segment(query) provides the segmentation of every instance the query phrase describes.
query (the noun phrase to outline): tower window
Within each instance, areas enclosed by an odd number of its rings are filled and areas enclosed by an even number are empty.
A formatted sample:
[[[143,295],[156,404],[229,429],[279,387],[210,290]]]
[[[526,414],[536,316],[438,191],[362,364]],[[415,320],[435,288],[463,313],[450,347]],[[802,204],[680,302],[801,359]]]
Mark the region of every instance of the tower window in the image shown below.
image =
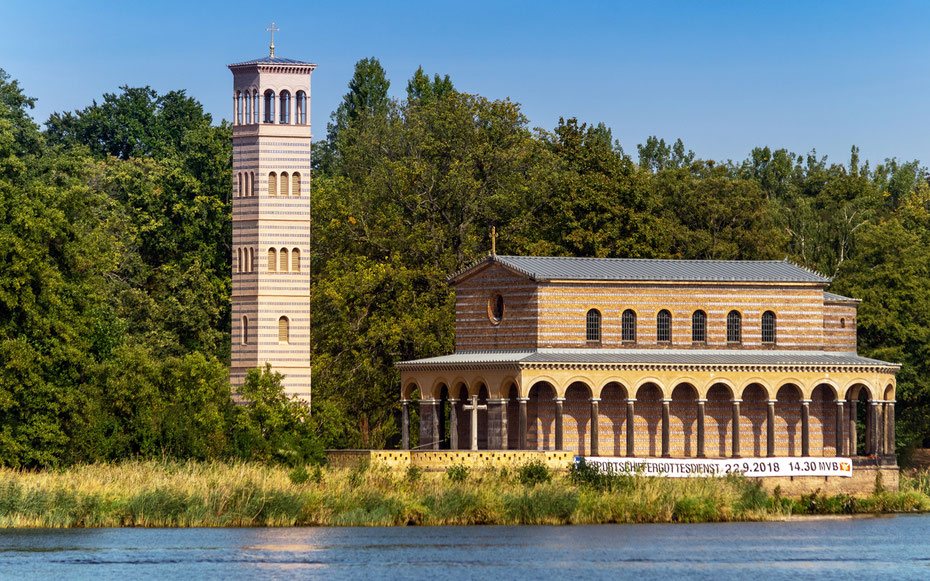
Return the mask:
[[[274,172],[269,172],[268,177],[268,193],[273,196],[277,194],[277,174]]]
[[[264,123],[274,123],[275,99],[275,94],[271,89],[265,91],[264,96]]]
[[[622,342],[636,342],[636,314],[632,309],[628,309],[623,312],[621,320],[622,328]]]
[[[242,272],[243,268],[243,253],[241,248],[240,248],[238,249],[237,250],[237,272]]]
[[[699,343],[706,342],[706,313],[701,310],[696,310],[692,316],[692,342]]]
[[[657,316],[657,342],[670,342],[671,328],[671,315],[669,311],[662,309]]]
[[[248,183],[249,181],[248,195],[254,196],[256,192],[255,181],[255,176],[254,172],[250,172],[249,177]]]
[[[236,115],[235,124],[240,126],[243,122],[243,100],[241,92],[237,91],[235,99],[236,103]]]
[[[238,185],[237,196],[240,197],[244,195],[243,192],[243,174],[244,173],[240,172],[237,174],[238,180]]]
[[[589,342],[601,342],[601,314],[597,309],[592,309],[587,312],[586,319],[586,340]]]
[[[272,272],[276,271],[277,261],[277,254],[275,248],[269,248],[268,253],[268,271]]]
[[[727,343],[741,343],[741,314],[737,311],[733,310],[728,313],[727,318]]]
[[[290,107],[291,105],[290,94],[287,90],[280,92],[280,118],[279,122],[282,124],[290,124]]]
[[[845,328],[846,324],[845,322],[845,318],[841,318],[840,321],[840,328]]]
[[[306,119],[307,101],[306,94],[303,90],[296,93],[296,107],[295,111],[296,115],[296,123],[302,125],[307,125]]]
[[[289,321],[287,317],[283,316],[279,318],[278,325],[278,339],[279,343],[289,343]]]
[[[279,253],[280,257],[280,265],[279,270],[282,272],[288,272],[288,252],[286,248],[282,248]]]
[[[774,344],[776,340],[776,317],[773,311],[766,311],[762,316],[761,324],[762,338],[762,343],[767,344]]]
[[[248,345],[249,341],[249,335],[248,320],[247,316],[242,316],[241,337],[241,345]]]
[[[254,123],[258,123],[259,119],[259,109],[260,103],[259,96],[257,91],[253,91],[253,119]]]
[[[249,256],[249,271],[254,272],[257,268],[256,260],[255,255],[255,249],[250,247],[248,250]]]
[[[282,172],[280,176],[280,192],[279,192],[281,196],[288,196],[289,177],[287,172]]]
[[[301,192],[300,181],[301,177],[299,172],[294,172],[292,176],[292,180],[291,195],[294,196],[300,196]]]
[[[300,272],[300,252],[298,248],[294,248],[291,252],[291,263],[292,265],[291,270],[295,272]]]

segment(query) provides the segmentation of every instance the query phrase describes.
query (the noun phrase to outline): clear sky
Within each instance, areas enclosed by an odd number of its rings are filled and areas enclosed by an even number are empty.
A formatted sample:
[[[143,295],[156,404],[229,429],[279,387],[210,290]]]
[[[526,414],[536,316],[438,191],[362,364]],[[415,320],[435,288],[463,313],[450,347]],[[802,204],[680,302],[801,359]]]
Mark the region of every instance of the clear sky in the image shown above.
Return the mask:
[[[39,101],[33,116],[43,123],[51,112],[81,108],[122,85],[150,85],[159,91],[184,88],[218,119],[231,117],[231,75],[224,65],[267,55],[269,21],[281,28],[275,37],[276,55],[318,63],[313,78],[311,121],[322,138],[329,115],[345,92],[355,61],[372,55],[380,59],[392,81],[392,96],[403,98],[407,80],[420,64],[429,73],[449,74],[458,90],[519,102],[532,125],[551,129],[561,116],[608,124],[629,154],[650,135],[682,140],[702,158],[742,160],[755,145],[767,145],[804,153],[814,148],[834,161],[847,161],[851,144],[859,145],[862,157],[877,162],[889,157],[930,163],[930,1],[896,2],[685,2],[423,1],[177,1],[6,1],[0,11],[0,65]]]

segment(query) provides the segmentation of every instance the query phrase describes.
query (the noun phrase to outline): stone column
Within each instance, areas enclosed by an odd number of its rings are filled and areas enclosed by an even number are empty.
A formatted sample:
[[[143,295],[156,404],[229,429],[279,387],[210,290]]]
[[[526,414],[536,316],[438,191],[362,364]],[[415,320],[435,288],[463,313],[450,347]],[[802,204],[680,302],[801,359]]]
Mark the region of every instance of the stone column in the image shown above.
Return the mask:
[[[563,450],[563,406],[564,398],[555,398],[555,450]]]
[[[523,450],[527,450],[527,435],[528,429],[527,406],[529,398],[518,398],[519,406],[519,449]]]
[[[432,449],[434,441],[434,420],[433,416],[436,402],[432,400],[420,400],[419,406],[420,434],[420,441],[418,449]]]
[[[662,457],[670,457],[670,406],[671,400],[664,398],[661,400],[662,404],[662,434],[661,453]]]
[[[868,409],[867,446],[866,454],[870,456],[876,455],[878,451],[878,426],[879,422],[878,407],[878,402],[874,400],[870,400]]]
[[[732,431],[731,435],[732,441],[732,447],[731,456],[734,458],[740,458],[740,406],[741,400],[735,398],[732,402]]]
[[[599,399],[595,398],[591,398],[591,425],[590,436],[591,440],[590,449],[590,454],[593,456],[599,456],[599,428],[598,424],[599,416]]]
[[[449,399],[450,407],[450,415],[449,419],[450,433],[450,450],[457,450],[459,445],[458,440],[458,414],[456,408],[458,402],[455,400]]]
[[[487,437],[489,450],[502,450],[506,448],[506,444],[504,440],[505,428],[505,420],[506,400],[500,399],[487,399],[488,430]]]
[[[767,457],[775,457],[775,408],[776,400],[768,400],[767,405],[766,430],[766,453]]]
[[[896,448],[897,445],[894,440],[894,401],[890,401],[885,403],[885,446],[886,454],[893,454],[897,451]]]
[[[848,454],[853,457],[858,455],[857,442],[857,428],[856,424],[857,410],[857,400],[849,400],[849,406],[847,422],[848,428]]]
[[[635,398],[630,398],[626,400],[626,453],[627,457],[635,457],[635,402]]]
[[[804,457],[810,457],[810,426],[809,422],[810,418],[810,406],[811,400],[807,399],[801,400],[801,426],[802,430],[801,439],[801,455]]]
[[[431,440],[432,444],[429,448],[436,450],[440,450],[440,423],[442,410],[441,409],[441,402],[437,400],[432,400],[431,427]]]
[[[410,426],[409,423],[409,400],[402,400],[402,449],[409,450],[410,446],[409,431]]]
[[[844,426],[846,422],[845,415],[844,400],[838,398],[836,401],[835,431],[836,449],[836,456],[841,457],[847,455],[847,447],[848,441],[845,436]]]
[[[697,458],[706,458],[705,449],[705,409],[706,399],[698,399],[697,402],[698,407],[697,412]]]
[[[880,457],[885,455],[886,446],[885,445],[885,428],[886,424],[885,419],[885,407],[886,402],[880,399],[877,403],[877,427],[876,431],[877,435],[877,445],[876,443],[877,453]]]

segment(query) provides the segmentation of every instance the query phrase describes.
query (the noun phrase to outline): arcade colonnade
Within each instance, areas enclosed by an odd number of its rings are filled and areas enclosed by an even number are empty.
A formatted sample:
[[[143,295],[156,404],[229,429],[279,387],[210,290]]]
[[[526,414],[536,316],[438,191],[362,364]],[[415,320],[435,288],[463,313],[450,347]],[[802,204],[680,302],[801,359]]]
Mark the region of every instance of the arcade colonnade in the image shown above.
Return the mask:
[[[670,366],[648,365],[617,368],[593,365],[544,365],[535,367],[410,370],[402,372],[402,424],[404,449],[409,448],[410,407],[415,404],[419,413],[419,449],[491,449],[568,450],[581,455],[601,456],[703,458],[798,456],[889,456],[894,454],[894,373],[883,368],[855,367]]]

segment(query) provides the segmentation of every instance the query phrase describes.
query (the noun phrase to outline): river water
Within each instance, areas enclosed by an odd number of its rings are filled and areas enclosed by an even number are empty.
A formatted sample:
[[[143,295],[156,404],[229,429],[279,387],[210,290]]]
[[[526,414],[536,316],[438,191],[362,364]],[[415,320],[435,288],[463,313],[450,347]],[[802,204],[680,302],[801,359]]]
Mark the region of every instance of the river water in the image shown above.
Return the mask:
[[[685,578],[722,580],[769,579],[930,579],[930,515],[812,520],[769,523],[737,523],[689,525],[635,525],[488,527],[225,529],[124,529],[0,530],[0,577],[19,579],[212,579],[411,579],[542,580],[635,578],[639,580]]]

